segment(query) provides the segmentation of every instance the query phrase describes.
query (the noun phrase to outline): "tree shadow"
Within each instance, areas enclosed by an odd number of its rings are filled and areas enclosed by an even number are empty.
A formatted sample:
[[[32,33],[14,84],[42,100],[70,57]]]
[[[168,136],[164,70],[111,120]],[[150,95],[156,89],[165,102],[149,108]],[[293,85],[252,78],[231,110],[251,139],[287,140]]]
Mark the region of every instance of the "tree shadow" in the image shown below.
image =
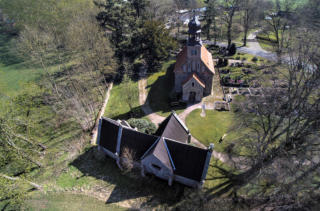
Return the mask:
[[[128,173],[121,171],[117,166],[115,160],[105,156],[102,158],[97,159],[98,152],[97,147],[91,147],[70,164],[83,173],[83,176],[88,176],[93,177],[99,180],[103,180],[109,186],[114,186],[110,195],[106,201],[107,204],[133,199],[145,198],[147,200],[140,206],[144,207],[157,206],[158,204],[171,206],[179,202],[183,195],[185,186],[175,183],[170,187],[166,181],[153,177],[155,176],[148,175],[145,177],[141,177],[139,170],[134,170]]]
[[[155,112],[161,112],[165,113],[173,110],[184,109],[187,107],[185,105],[179,106],[171,106],[170,104],[172,100],[171,99],[174,94],[173,92],[174,88],[174,74],[173,70],[174,70],[175,63],[169,66],[167,70],[165,75],[158,77],[156,81],[152,84],[151,85],[147,85],[146,89],[150,88],[150,89],[147,96],[146,103],[148,103],[151,109]]]

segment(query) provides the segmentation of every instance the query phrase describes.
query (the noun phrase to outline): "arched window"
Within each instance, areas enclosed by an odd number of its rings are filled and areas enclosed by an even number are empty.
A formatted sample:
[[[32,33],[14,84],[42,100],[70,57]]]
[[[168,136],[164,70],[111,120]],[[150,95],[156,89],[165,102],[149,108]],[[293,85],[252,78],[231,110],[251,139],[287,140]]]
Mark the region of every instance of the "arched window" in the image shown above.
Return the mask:
[[[194,87],[194,82],[192,82],[192,87]]]

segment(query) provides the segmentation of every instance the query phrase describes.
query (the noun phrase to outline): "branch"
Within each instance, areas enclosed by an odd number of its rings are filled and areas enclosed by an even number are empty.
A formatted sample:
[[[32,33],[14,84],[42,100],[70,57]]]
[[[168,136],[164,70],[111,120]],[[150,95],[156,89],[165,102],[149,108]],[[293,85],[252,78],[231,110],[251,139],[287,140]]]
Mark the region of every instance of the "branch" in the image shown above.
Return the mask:
[[[17,181],[21,180],[28,183],[29,184],[35,188],[39,190],[42,190],[42,186],[30,181],[21,179],[22,178],[15,177],[11,177],[4,174],[1,174],[0,172],[0,176],[6,179],[13,181]]]

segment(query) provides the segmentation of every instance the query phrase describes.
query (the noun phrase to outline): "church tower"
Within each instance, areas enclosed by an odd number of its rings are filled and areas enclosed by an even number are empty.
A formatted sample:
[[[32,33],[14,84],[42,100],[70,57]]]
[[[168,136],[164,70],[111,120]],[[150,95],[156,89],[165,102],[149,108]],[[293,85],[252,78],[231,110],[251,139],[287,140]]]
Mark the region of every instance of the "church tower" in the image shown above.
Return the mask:
[[[191,21],[190,21],[188,25],[189,29],[188,34],[188,46],[202,45],[201,36],[201,25],[199,21],[197,16],[195,16],[195,12]]]

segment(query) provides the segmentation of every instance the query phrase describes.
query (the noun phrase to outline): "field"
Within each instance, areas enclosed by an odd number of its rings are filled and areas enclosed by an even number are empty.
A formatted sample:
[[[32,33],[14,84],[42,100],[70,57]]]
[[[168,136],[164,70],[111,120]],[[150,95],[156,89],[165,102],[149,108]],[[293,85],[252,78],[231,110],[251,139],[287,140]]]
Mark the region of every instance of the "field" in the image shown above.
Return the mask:
[[[130,112],[130,108],[129,106],[123,98],[123,95],[124,83],[122,83],[114,85],[111,91],[110,96],[104,115],[106,117],[114,119],[129,119],[132,117],[139,118],[144,116],[139,104],[139,95],[137,95],[133,104],[133,108],[134,108],[132,112]],[[138,83],[139,82],[130,80],[128,84],[134,88],[136,93],[138,93],[139,92],[138,87]]]
[[[26,202],[23,209],[32,211],[45,210],[60,211],[66,210],[70,211],[87,210],[93,210],[102,211],[106,210],[115,211],[119,211],[126,210],[125,208],[121,208],[115,205],[109,204],[105,204],[105,203],[94,198],[78,194],[58,193],[49,193],[45,194],[36,194],[28,200]]]
[[[214,143],[216,151],[223,152],[228,145],[229,141],[233,140],[237,137],[237,133],[232,131],[228,131],[231,129],[233,121],[233,112],[223,112],[208,110],[206,112],[206,117],[200,117],[201,110],[199,109],[190,113],[190,114],[186,119],[186,124],[190,131],[193,136],[202,143],[208,147],[210,143]],[[225,133],[226,135],[225,139],[220,143],[219,142],[220,138],[224,136]]]

